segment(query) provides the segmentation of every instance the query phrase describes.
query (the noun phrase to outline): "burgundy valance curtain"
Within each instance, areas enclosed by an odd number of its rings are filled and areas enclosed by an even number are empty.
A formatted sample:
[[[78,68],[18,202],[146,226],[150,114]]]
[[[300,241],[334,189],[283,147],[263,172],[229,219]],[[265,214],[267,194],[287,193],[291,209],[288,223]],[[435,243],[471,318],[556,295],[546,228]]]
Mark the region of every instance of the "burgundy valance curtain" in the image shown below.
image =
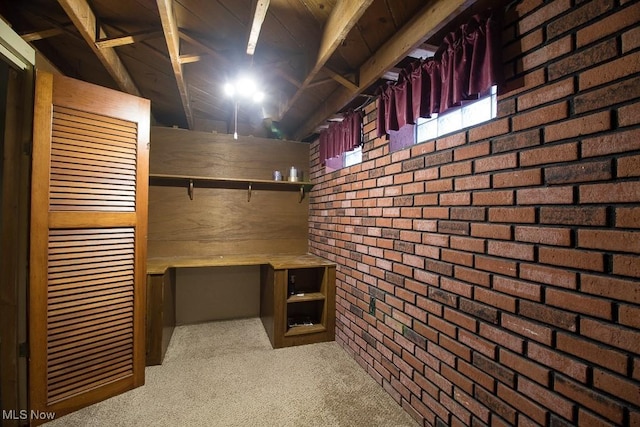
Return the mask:
[[[329,128],[321,132],[320,136],[319,147],[320,161],[323,165],[326,160],[340,155],[345,152],[352,150],[361,144],[362,140],[362,111],[350,111],[345,114],[342,122],[334,122],[330,124]]]
[[[433,113],[442,113],[453,107],[460,106],[462,101],[475,99],[493,85],[499,83],[502,75],[501,47],[500,38],[501,29],[499,17],[496,12],[488,12],[483,15],[476,15],[468,22],[446,36],[441,46],[433,57],[417,61],[401,71],[396,83],[386,85],[378,89],[377,108],[377,132],[379,137],[391,131],[396,131],[408,124],[414,124],[418,117],[430,118]]]

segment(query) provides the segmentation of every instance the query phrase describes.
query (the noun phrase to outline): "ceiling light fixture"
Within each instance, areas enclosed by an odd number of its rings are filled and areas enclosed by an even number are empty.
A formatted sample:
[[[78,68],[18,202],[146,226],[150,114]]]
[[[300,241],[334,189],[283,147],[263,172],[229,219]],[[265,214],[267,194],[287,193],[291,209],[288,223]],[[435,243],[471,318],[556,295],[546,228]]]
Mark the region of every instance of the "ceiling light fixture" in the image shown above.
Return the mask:
[[[259,103],[263,101],[265,96],[263,91],[259,90],[257,85],[251,77],[245,75],[240,77],[234,82],[228,82],[223,86],[224,93],[234,101],[234,139],[238,139],[237,127],[238,119],[238,110],[239,102],[244,100],[251,101],[255,103]]]

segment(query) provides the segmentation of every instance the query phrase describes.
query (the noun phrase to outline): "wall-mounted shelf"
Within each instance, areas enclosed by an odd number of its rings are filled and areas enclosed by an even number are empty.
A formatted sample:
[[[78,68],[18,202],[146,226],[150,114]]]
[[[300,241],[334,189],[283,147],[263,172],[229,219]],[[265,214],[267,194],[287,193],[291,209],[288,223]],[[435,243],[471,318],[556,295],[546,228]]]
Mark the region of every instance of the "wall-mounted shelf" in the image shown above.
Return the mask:
[[[186,187],[190,198],[193,201],[195,187],[210,188],[247,189],[247,201],[250,201],[252,190],[289,191],[299,191],[300,195],[300,202],[304,199],[305,193],[309,191],[313,186],[312,182],[302,181],[282,181],[255,179],[244,179],[196,176],[180,175],[156,174],[149,174],[149,185]]]

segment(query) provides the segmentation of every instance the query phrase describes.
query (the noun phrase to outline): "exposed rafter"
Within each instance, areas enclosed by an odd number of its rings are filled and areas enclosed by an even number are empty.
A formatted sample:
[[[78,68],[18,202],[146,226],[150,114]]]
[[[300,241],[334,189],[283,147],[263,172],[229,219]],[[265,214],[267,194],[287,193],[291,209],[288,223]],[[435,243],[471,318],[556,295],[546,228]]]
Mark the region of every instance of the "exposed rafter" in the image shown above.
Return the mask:
[[[371,4],[374,0],[364,0],[360,1],[346,0],[339,0],[333,9],[325,25],[320,44],[315,64],[305,79],[300,87],[292,97],[280,114],[280,120],[291,109],[297,100],[308,87],[344,39],[349,32]]]
[[[388,69],[396,65],[399,61],[423,42],[454,19],[463,11],[473,4],[478,0],[436,0],[428,4],[409,22],[404,26],[371,57],[363,64],[359,71],[359,86],[357,90],[344,87],[337,91],[324,103],[322,108],[317,110],[294,134],[294,138],[301,139],[311,134],[316,127],[337,111],[339,111],[359,94],[363,89],[368,87],[384,74]]]
[[[180,46],[179,33],[173,10],[173,0],[157,0],[158,9],[167,46],[169,52],[170,60],[174,73],[188,125],[189,129],[193,128],[194,121],[187,88],[180,59]]]
[[[270,0],[256,0],[256,6],[253,20],[248,40],[247,48],[246,52],[249,56],[254,54],[257,43],[261,28],[267,13],[267,10],[269,6]]]
[[[130,94],[140,96],[140,93],[133,80],[129,74],[121,60],[113,48],[100,49],[96,44],[97,38],[105,38],[106,34],[103,28],[98,24],[95,16],[88,3],[84,0],[58,0],[58,2],[64,10],[87,43],[100,60],[103,65],[121,90]]]
[[[96,45],[101,49],[110,48],[131,44],[145,40],[162,36],[164,34],[160,31],[145,31],[132,34],[102,39],[96,41]]]

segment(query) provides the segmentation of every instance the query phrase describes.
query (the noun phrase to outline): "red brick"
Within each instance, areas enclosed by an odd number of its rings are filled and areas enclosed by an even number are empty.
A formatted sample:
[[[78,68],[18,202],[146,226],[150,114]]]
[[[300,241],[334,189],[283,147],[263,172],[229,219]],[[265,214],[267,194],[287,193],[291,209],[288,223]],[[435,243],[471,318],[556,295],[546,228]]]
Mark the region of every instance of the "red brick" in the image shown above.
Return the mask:
[[[527,150],[520,153],[520,164],[522,167],[535,165],[574,161],[578,159],[578,147],[576,143],[566,143],[564,144],[560,144]]]
[[[618,397],[619,398],[640,407],[640,385],[626,379],[597,368],[594,369],[593,382],[595,387]]]
[[[454,275],[457,279],[476,284],[481,286],[488,287],[490,283],[490,274],[485,272],[479,271],[475,269],[467,268],[457,265],[454,268]]]
[[[494,139],[491,146],[494,153],[516,150],[541,144],[541,138],[540,131],[536,129],[523,132],[511,133],[506,136]]]
[[[640,46],[640,27],[636,26],[637,27],[633,27],[624,33],[622,35],[622,52],[626,53]]]
[[[461,329],[458,334],[458,341],[465,345],[486,356],[490,358],[495,358],[496,352],[498,347],[493,343],[475,334],[471,333],[467,330]]]
[[[521,223],[535,223],[535,207],[501,207],[499,208],[489,208],[489,221],[492,222]]]
[[[604,41],[598,44],[583,50],[576,52],[569,56],[553,63],[549,65],[548,70],[549,78],[550,82],[581,70],[606,61],[617,56],[617,49],[616,40],[612,38]],[[591,2],[594,4],[599,2]]]
[[[579,30],[576,35],[577,45],[578,48],[605,37],[614,33],[628,26],[637,25],[637,16],[640,16],[640,4],[635,4],[627,8],[622,9],[614,14],[602,19],[596,20],[590,25]]]
[[[450,250],[446,249],[441,249],[441,261],[449,262],[453,264],[462,265],[470,267],[473,265],[473,255],[466,252]]]
[[[627,356],[621,352],[616,351],[574,335],[564,333],[559,331],[556,336],[556,348],[561,351],[575,356],[618,373],[626,374],[627,369]]]
[[[564,228],[540,227],[518,226],[515,229],[515,240],[520,241],[550,245],[563,246],[569,246],[571,243],[571,230]]]
[[[445,137],[440,138],[436,140],[436,151],[444,150],[445,149],[462,145],[466,143],[466,137],[464,133],[460,132],[460,133],[453,134]]]
[[[496,188],[517,187],[538,185],[542,183],[542,178],[541,169],[531,169],[527,170],[521,170],[510,172],[504,172],[493,175],[493,187]]]
[[[481,256],[475,255],[475,267],[480,270],[493,272],[507,276],[515,277],[517,274],[517,263],[514,261],[510,261],[498,258]]]
[[[574,97],[574,110],[575,114],[579,114],[616,105],[628,101],[640,98],[640,77],[631,77],[624,80],[620,80],[598,89],[582,93]]]
[[[607,224],[607,219],[606,208],[602,207],[589,207],[585,206],[575,207],[543,207],[540,208],[540,224],[547,224],[574,225],[597,226],[603,226]]]
[[[476,388],[475,393],[477,400],[492,411],[491,424],[493,426],[499,427],[501,420],[497,416],[501,417],[506,421],[505,425],[509,425],[511,426],[516,425],[516,410],[510,406],[503,400],[499,398],[494,394],[480,388]]]
[[[478,189],[485,189],[490,188],[490,174],[484,174],[482,175],[475,175],[464,177],[460,177],[455,179],[454,185],[456,191],[460,191]]]
[[[495,307],[505,311],[512,312],[516,312],[516,299],[510,296],[506,295],[487,289],[479,287],[475,289],[474,298],[475,300]]]
[[[473,358],[473,365],[495,378],[505,384],[511,387],[515,386],[515,376],[514,372],[491,359],[485,357],[478,353],[474,353]]]
[[[586,364],[579,362],[572,358],[562,354],[548,347],[534,343],[530,343],[527,348],[527,355],[530,360],[535,360],[535,361],[564,374],[580,382],[587,383],[588,367]]]
[[[468,251],[470,252],[483,253],[485,249],[485,240],[466,237],[450,236],[451,240],[451,249],[458,249]]]
[[[542,366],[534,361],[513,353],[503,348],[499,349],[499,359],[502,364],[520,374],[544,386],[549,385],[550,370]]]
[[[450,206],[454,206],[471,205],[471,192],[456,192],[454,193],[448,193],[440,194],[439,199],[441,205]]]
[[[472,317],[465,314],[459,311],[455,310],[445,307],[444,312],[444,319],[456,325],[466,329],[472,332],[476,332],[477,328],[477,320]]]
[[[486,139],[500,135],[506,134],[510,131],[509,126],[509,118],[503,118],[505,119],[492,120],[483,125],[474,127],[469,130],[469,141],[472,142]]]
[[[573,381],[561,375],[555,376],[554,390],[571,399],[581,404],[604,417],[616,423],[621,424],[624,416],[624,409],[621,404],[595,391]]]
[[[549,345],[551,344],[552,336],[551,328],[542,325],[538,322],[532,322],[519,316],[514,316],[507,314],[501,315],[501,326],[507,329],[517,333],[525,337],[544,344]]]
[[[544,125],[567,118],[569,113],[567,101],[563,101],[551,105],[530,110],[524,113],[517,115],[512,118],[513,124],[513,131],[518,131]]]
[[[510,240],[512,236],[511,226],[499,224],[473,223],[471,223],[471,235],[475,237],[481,237],[495,239]]]
[[[550,102],[556,101],[574,94],[574,87],[573,78],[567,78],[563,80],[552,84],[548,84],[518,97],[518,110],[523,111]]]
[[[440,169],[440,174],[442,178],[464,175],[470,175],[472,172],[472,161],[466,161],[464,162],[459,162],[448,165],[442,166]]]
[[[640,253],[640,232],[628,231],[606,230],[578,229],[577,239],[578,247],[616,251]]]
[[[567,10],[571,9],[571,3],[567,0],[563,0],[561,1],[556,1],[541,8],[526,17],[519,20],[518,25],[520,33],[524,34],[532,30],[537,27],[541,26],[545,23],[552,20]]]
[[[620,305],[618,308],[618,322],[622,325],[628,326],[636,329],[640,329],[640,307],[636,305]]]
[[[508,154],[496,155],[486,158],[474,160],[474,167],[475,173],[490,171],[513,168],[517,166],[517,153],[506,153]]]
[[[509,190],[495,190],[493,191],[479,191],[473,192],[473,205],[483,206],[487,206],[512,205],[514,202],[514,195],[513,191]]]
[[[613,255],[613,273],[625,276],[640,277],[640,256],[626,255]]]
[[[498,384],[498,396],[516,409],[518,413],[518,421],[512,424],[513,425],[524,426],[522,414],[524,414],[529,417],[539,425],[545,425],[548,411],[536,403],[534,399],[527,397],[520,393],[516,392],[512,389],[502,385],[503,384]]]
[[[424,169],[418,170],[413,172],[415,181],[423,181],[434,180],[438,178],[439,178],[439,168],[437,167],[433,167],[431,168]]]
[[[591,338],[598,341],[618,348],[636,353],[640,353],[640,331],[634,329],[626,328],[596,320],[585,318],[580,319],[580,327],[581,335]]]
[[[490,144],[487,140],[486,142],[475,143],[462,147],[454,149],[454,161],[465,160],[470,159],[487,155],[490,153]]]
[[[621,127],[629,126],[640,123],[640,101],[630,105],[623,106],[618,109],[618,122]],[[640,40],[640,27],[638,27],[637,31]]]
[[[640,181],[635,182],[623,182],[600,184],[581,185],[579,188],[579,203],[625,203],[640,202]]]
[[[502,57],[504,62],[509,62],[515,59],[515,57],[532,50],[543,44],[543,39],[544,35],[542,29],[537,29],[513,42],[506,45],[503,50]]]
[[[547,184],[559,184],[609,180],[612,176],[612,165],[610,160],[605,160],[594,162],[587,162],[583,161],[577,164],[558,166],[550,168],[545,168],[545,180]]]
[[[549,306],[526,300],[521,300],[519,306],[519,314],[526,317],[567,330],[575,331],[577,327],[577,315],[567,312],[555,309]]]
[[[617,177],[620,178],[632,177],[636,177],[640,176],[640,154],[635,156],[630,156],[619,158],[617,160]]]
[[[539,247],[539,262],[543,264],[548,264],[586,270],[597,271],[604,271],[604,261],[602,253],[569,249]]]
[[[620,207],[616,209],[616,227],[623,228],[640,228],[640,207]]]
[[[585,71],[579,75],[579,87],[580,91],[584,91],[593,87],[608,83],[630,75],[640,71],[640,53],[636,52],[606,63],[597,67]],[[640,8],[639,15],[640,17]]]
[[[560,415],[566,419],[571,419],[574,407],[573,403],[569,400],[552,391],[526,379],[522,378],[518,381],[518,386],[517,390],[555,413]]]
[[[640,149],[640,128],[633,130],[616,132],[613,134],[609,134],[592,138],[585,139],[582,143],[581,148],[581,154],[583,158],[599,156],[603,156],[615,153],[622,153]]]
[[[540,302],[541,300],[541,287],[536,284],[512,279],[499,276],[495,276],[493,279],[493,288],[494,290],[521,298],[527,299]]]
[[[516,196],[517,204],[525,205],[538,204],[573,204],[573,186],[563,186],[561,187],[552,187],[536,188],[520,189],[516,191]]]
[[[578,425],[582,425],[592,427],[614,427],[614,424],[601,418],[594,414],[588,411],[583,408],[579,408],[578,415]]]
[[[547,33],[549,38],[553,38],[559,35],[571,30],[597,18],[613,8],[613,0],[601,0],[596,2],[587,2],[582,6],[572,8],[571,12],[564,15],[548,25]]]
[[[551,43],[548,43],[537,49],[531,53],[525,55],[522,59],[522,71],[526,71],[531,70],[543,64],[551,62],[557,58],[571,52],[572,46],[572,36],[570,35]],[[566,0],[555,1],[552,3],[560,3]]]
[[[578,293],[564,291],[553,289],[547,289],[545,301],[547,304],[568,310],[592,316],[610,320],[612,319],[613,308],[611,302],[603,299],[582,295]]]
[[[530,261],[534,261],[534,246],[526,244],[510,242],[496,241],[489,241],[487,254],[503,257]]]
[[[417,157],[425,154],[432,153],[435,149],[435,141],[424,142],[410,147],[410,157]],[[401,151],[406,151],[405,149]]]

